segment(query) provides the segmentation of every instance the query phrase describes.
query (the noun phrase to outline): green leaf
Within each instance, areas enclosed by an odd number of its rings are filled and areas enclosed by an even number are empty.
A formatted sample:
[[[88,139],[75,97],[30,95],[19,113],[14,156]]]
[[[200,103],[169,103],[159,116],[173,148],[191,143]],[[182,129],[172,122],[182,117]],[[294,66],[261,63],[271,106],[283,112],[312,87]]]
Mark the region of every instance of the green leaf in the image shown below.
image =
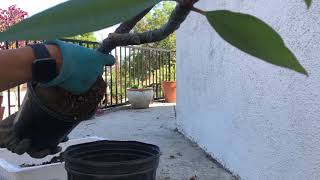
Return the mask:
[[[208,20],[212,26],[221,37],[232,45],[249,54],[265,61],[272,64],[290,69],[306,75],[308,74],[304,68],[300,64],[292,52],[287,48],[282,39],[271,27],[262,21],[250,15],[238,13],[233,12],[224,10],[219,10],[217,11],[205,12]]]
[[[311,6],[312,0],[305,0],[305,2],[308,8]]]
[[[0,33],[0,41],[21,40],[42,40],[73,36],[105,28],[117,24],[134,16],[144,9],[145,9],[155,4],[160,0],[70,0],[48,9],[25,20],[13,26],[4,32]]]

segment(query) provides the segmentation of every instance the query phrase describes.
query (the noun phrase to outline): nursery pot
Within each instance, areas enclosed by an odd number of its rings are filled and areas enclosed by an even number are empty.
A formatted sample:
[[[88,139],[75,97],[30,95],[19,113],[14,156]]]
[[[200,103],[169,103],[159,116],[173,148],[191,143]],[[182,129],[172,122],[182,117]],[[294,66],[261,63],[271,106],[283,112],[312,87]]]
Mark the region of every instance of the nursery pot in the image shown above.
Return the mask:
[[[53,148],[57,146],[71,131],[80,121],[80,119],[76,119],[71,117],[67,117],[53,111],[46,106],[41,100],[41,99],[35,90],[36,83],[28,83],[28,88],[27,92],[20,109],[17,114],[14,121],[15,124],[14,129],[20,139],[27,138],[32,139],[32,147],[37,151],[38,151],[52,147]]]
[[[156,176],[156,170],[159,164],[160,150],[157,146],[140,142],[126,141],[97,141],[99,142],[94,142],[76,145],[68,147],[64,154],[65,161],[65,165],[68,175],[68,180],[155,180]]]
[[[127,92],[128,99],[131,104],[133,108],[138,108],[136,109],[143,108],[148,108],[153,98],[153,89],[151,88],[144,88],[138,89],[130,88],[132,89],[128,89]]]
[[[4,113],[5,109],[5,107],[1,107],[0,105],[0,120],[4,119],[3,118]]]
[[[165,101],[169,103],[175,103],[176,101],[176,81],[163,81],[162,83],[162,87],[164,94]]]

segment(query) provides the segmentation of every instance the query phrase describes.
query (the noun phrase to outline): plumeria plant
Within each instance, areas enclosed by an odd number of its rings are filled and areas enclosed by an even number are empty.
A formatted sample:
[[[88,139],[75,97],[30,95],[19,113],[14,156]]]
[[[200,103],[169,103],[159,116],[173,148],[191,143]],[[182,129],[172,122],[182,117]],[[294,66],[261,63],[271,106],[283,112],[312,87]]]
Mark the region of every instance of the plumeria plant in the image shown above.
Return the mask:
[[[193,6],[200,0],[176,0],[177,4],[168,21],[164,26],[159,29],[146,32],[136,33],[130,33],[130,31],[141,18],[152,9],[152,8],[162,0],[103,0],[70,0],[48,9],[21,22],[0,33],[0,41],[25,40],[49,39],[72,36],[105,28],[123,22],[118,29],[103,41],[99,51],[108,53],[117,46],[132,45],[142,44],[159,41],[163,39],[178,29],[180,25],[187,17],[192,10],[206,17],[208,21],[215,31],[227,42],[241,50],[266,62],[282,67],[290,69],[308,76],[307,72],[299,62],[295,56],[287,47],[282,39],[275,30],[261,20],[251,15],[225,10],[206,11],[199,9]],[[312,0],[304,0],[308,8],[311,6]]]

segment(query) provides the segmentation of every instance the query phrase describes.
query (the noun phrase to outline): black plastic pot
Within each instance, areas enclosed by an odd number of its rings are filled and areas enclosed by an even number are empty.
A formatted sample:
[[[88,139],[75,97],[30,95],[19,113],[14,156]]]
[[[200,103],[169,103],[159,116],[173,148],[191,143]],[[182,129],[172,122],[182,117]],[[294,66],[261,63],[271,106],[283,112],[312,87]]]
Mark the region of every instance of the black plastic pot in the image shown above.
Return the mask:
[[[56,147],[71,131],[75,127],[79,124],[80,120],[75,120],[69,117],[62,116],[46,107],[37,95],[34,89],[36,83],[28,83],[28,90],[21,107],[15,118],[15,125],[14,130],[18,135],[20,139],[27,138],[32,139],[32,146],[36,152],[44,149]]]
[[[71,146],[64,152],[65,163],[65,167],[68,173],[68,180],[156,180],[156,170],[159,164],[160,150],[157,146],[140,142],[126,141],[99,141],[95,142]]]

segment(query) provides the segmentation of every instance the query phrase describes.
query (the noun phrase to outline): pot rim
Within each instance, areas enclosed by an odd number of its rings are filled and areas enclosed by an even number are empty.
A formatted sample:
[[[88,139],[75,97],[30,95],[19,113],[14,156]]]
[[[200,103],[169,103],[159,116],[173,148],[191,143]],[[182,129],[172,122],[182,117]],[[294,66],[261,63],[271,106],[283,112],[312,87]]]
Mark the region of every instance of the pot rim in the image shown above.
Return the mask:
[[[102,140],[100,141],[92,142],[75,145],[68,147],[65,152],[65,161],[67,169],[72,170],[78,171],[79,169],[77,167],[85,166],[101,171],[101,169],[116,169],[123,166],[123,167],[139,165],[137,166],[143,166],[143,170],[147,168],[148,172],[150,168],[153,169],[158,167],[158,163],[160,155],[160,149],[157,145],[149,144],[143,142],[133,141],[118,141]],[[128,160],[117,162],[108,161],[104,162],[95,161],[90,159],[88,160],[83,159],[83,157],[93,154],[96,150],[94,148],[100,151],[110,150],[114,152],[121,150],[125,150],[127,154],[131,154],[134,152],[143,152],[149,155],[142,158],[132,160]],[[130,150],[131,149],[127,147],[131,147],[133,146],[137,147]],[[117,148],[110,148],[111,145]],[[86,151],[86,154],[82,153]],[[126,174],[120,173],[122,175]],[[138,171],[141,173],[141,170]]]
[[[164,83],[176,83],[176,81],[161,81]]]
[[[154,89],[150,87],[146,88],[137,88],[139,89],[135,88],[129,88],[126,90],[131,91],[139,91],[140,92],[145,91],[149,91]]]

